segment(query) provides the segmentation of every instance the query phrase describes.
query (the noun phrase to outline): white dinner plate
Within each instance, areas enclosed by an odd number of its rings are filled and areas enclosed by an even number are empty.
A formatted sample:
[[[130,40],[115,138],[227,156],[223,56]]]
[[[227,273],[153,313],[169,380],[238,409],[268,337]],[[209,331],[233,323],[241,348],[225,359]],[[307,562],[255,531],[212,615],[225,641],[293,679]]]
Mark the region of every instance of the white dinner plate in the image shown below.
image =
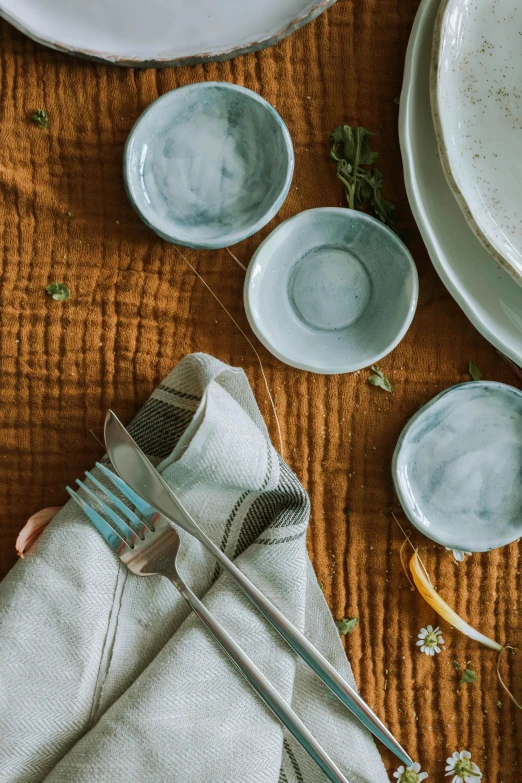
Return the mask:
[[[520,0],[443,0],[435,26],[433,48],[431,95],[433,117],[443,169],[449,184],[469,224],[487,250],[513,277],[518,283],[522,285],[522,168],[520,164],[520,149],[522,110],[521,70],[522,64],[522,9],[516,10]]]
[[[411,208],[433,263],[443,282],[474,325],[491,343],[518,364],[522,366],[522,290],[505,270],[489,255],[468,224],[458,205],[444,176],[438,152],[430,105],[430,69],[433,32],[440,0],[423,0],[419,7],[408,46],[400,105],[399,131],[407,192]]]
[[[177,65],[225,59],[272,45],[317,16],[336,0],[209,0],[70,0],[0,0],[0,14],[23,32],[39,42],[65,52],[130,66],[146,66]]]

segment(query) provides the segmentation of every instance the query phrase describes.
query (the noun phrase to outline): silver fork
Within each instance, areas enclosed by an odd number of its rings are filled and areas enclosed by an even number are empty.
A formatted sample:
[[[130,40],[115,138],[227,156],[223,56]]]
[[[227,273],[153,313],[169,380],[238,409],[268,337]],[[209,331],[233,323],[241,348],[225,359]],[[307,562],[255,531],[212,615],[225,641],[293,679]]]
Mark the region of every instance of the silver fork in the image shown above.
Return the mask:
[[[89,503],[68,486],[69,495],[85,513],[112,550],[133,573],[139,576],[161,575],[170,580],[250,684],[277,717],[309,754],[333,783],[348,783],[346,778],[296,714],[257,667],[185,583],[177,570],[176,561],[180,543],[179,535],[167,519],[137,496],[135,506],[144,519],[139,517],[90,473],[86,471],[86,476],[120,513],[116,513],[104,500],[93,492],[84,482],[77,480],[77,484],[83,489],[89,498]],[[90,504],[98,505],[111,524]],[[101,465],[105,474],[112,478],[113,474]]]
[[[322,654],[312,644],[283,614],[212,541],[199,526],[145,455],[113,412],[109,410],[105,424],[105,440],[109,456],[113,465],[121,478],[116,478],[113,473],[109,472],[127,498],[133,503],[138,495],[169,520],[196,538],[214,557],[268,621],[296,653],[309,665],[325,684],[356,717],[408,767],[414,763],[393,735],[368,705]]]

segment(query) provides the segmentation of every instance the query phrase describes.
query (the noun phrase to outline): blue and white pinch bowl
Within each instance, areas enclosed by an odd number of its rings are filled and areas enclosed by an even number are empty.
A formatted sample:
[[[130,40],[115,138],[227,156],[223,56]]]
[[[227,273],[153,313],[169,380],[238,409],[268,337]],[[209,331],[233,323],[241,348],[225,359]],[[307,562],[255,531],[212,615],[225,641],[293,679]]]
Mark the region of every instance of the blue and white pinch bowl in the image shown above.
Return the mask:
[[[507,544],[522,536],[522,392],[518,389],[498,382],[476,381],[451,387],[437,396],[414,415],[402,432],[395,450],[392,469],[395,487],[405,514],[418,529],[431,539],[449,548],[475,552],[487,551]]]
[[[256,93],[240,86],[224,82],[201,82],[176,89],[157,99],[142,114],[129,135],[124,154],[124,181],[132,204],[144,222],[164,239],[179,245],[195,248],[212,249],[230,246],[257,232],[275,216],[287,196],[294,170],[294,153],[288,129],[275,109]]]
[[[302,212],[279,225],[261,244],[251,260],[245,280],[244,299],[247,316],[253,331],[269,351],[288,365],[320,374],[335,374],[351,372],[372,365],[390,352],[403,338],[413,319],[418,297],[418,277],[412,257],[405,246],[390,229],[367,214],[345,208],[319,208]]]

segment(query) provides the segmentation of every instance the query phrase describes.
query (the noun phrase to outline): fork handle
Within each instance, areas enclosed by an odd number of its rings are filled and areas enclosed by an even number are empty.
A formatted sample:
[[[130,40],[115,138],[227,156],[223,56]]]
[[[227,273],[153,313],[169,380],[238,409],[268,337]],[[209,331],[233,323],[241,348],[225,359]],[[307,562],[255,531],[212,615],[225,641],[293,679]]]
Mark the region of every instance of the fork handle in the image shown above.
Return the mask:
[[[190,589],[178,579],[172,579],[172,581],[193,610],[210,631],[219,644],[250,684],[280,721],[292,734],[333,783],[348,783],[347,779],[337,767],[297,715],[285,701],[259,669]]]
[[[386,746],[407,766],[414,763],[392,734],[359,695],[341,676],[329,662],[311,643],[237,567],[206,535],[199,527],[194,533],[204,546],[208,549],[272,626],[276,629],[289,645],[312,669],[349,710]]]

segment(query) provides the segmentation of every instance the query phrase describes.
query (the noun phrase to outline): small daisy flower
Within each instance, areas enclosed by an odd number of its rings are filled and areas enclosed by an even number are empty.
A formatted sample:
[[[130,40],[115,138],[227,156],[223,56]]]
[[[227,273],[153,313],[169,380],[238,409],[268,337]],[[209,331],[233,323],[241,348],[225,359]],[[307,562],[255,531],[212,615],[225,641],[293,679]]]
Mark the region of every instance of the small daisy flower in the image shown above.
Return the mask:
[[[421,647],[421,652],[422,652],[429,656],[433,656],[437,653],[441,653],[441,646],[443,645],[444,641],[439,627],[433,629],[432,625],[428,625],[427,628],[422,628],[418,636],[418,640],[416,644]]]
[[[482,778],[482,774],[479,768],[475,763],[471,761],[471,753],[465,750],[459,752],[455,752],[447,759],[446,776],[453,776],[451,783],[475,783]]]
[[[420,783],[428,777],[428,773],[424,772],[421,772],[421,765],[416,761],[414,764],[406,768],[404,766],[400,766],[397,771],[393,773],[393,777],[397,779],[398,783]]]
[[[452,551],[454,558],[457,562],[462,562],[464,561],[466,556],[471,556],[473,552],[456,549],[452,549],[451,547],[446,547],[447,552],[448,551]]]

